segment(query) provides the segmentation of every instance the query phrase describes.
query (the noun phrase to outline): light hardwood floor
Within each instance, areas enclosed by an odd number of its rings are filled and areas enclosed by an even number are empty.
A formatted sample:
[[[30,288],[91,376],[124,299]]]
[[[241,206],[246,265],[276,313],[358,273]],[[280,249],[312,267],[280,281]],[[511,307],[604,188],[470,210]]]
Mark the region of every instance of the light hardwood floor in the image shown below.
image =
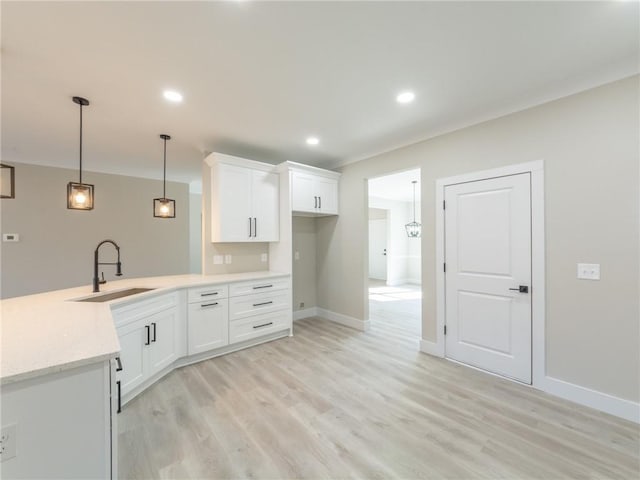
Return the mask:
[[[330,478],[413,479],[420,478],[600,478],[639,479],[639,426],[562,400],[521,385],[417,352],[414,338],[392,323],[375,321],[370,332],[363,333],[317,318],[296,321],[294,336],[176,370],[125,406],[119,418],[119,472],[121,478],[192,478],[315,479]]]

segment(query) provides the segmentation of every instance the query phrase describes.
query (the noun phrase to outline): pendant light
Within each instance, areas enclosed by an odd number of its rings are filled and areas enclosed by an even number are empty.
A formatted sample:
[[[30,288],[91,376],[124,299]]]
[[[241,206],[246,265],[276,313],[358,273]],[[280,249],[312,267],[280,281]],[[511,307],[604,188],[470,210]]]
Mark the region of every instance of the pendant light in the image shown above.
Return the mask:
[[[67,208],[78,210],[92,210],[94,205],[94,186],[90,184],[86,184],[82,182],[82,140],[83,128],[82,108],[90,104],[88,100],[84,98],[73,96],[72,101],[80,106],[80,126],[79,161],[79,182],[69,182],[67,186]]]
[[[163,180],[163,197],[154,199],[154,217],[163,218],[175,218],[175,200],[166,198],[166,142],[172,138],[168,135],[162,133],[160,137],[164,142],[164,157]]]
[[[415,193],[416,185],[417,181],[412,181],[413,187],[413,221],[405,225],[406,232],[409,237],[415,238],[421,236],[421,224],[416,222],[415,217],[415,210],[416,206]]]

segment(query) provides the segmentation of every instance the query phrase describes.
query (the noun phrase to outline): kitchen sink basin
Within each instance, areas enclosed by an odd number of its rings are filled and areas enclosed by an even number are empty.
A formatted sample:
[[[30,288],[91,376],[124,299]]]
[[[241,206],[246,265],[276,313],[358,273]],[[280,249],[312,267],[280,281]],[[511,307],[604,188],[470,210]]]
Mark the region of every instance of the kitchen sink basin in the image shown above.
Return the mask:
[[[106,293],[74,300],[80,302],[104,302],[125,297],[149,291],[154,290],[154,288],[130,288],[128,289]]]

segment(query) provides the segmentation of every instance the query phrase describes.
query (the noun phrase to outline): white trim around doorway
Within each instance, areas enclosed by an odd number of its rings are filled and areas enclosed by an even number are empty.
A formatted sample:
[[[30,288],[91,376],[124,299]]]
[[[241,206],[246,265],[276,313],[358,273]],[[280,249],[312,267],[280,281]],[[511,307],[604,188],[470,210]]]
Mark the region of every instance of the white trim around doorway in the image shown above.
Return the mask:
[[[444,213],[443,204],[445,186],[525,173],[531,173],[531,243],[532,267],[531,273],[532,309],[532,385],[544,390],[543,384],[546,378],[545,353],[545,259],[544,210],[544,160],[535,161],[486,170],[436,180],[436,315],[437,321],[436,342],[428,346],[429,353],[441,357],[445,357],[445,340],[444,336],[445,314],[445,276],[443,266],[445,261],[444,234]]]

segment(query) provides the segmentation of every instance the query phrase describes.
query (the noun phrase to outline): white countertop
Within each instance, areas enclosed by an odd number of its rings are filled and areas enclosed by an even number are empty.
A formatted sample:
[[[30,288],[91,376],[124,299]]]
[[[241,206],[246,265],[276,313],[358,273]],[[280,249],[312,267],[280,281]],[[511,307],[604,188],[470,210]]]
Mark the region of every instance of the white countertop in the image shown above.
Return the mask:
[[[111,314],[111,307],[133,302],[179,289],[202,285],[230,283],[248,280],[288,276],[281,273],[263,271],[234,274],[216,275],[199,275],[193,274],[127,279],[109,282],[100,286],[100,293],[93,294],[91,285],[7,299],[0,301],[1,320],[0,335],[0,384],[6,384],[101,361],[115,357],[121,349]],[[102,303],[88,302],[77,302],[71,300],[134,287],[151,288],[155,290]]]

